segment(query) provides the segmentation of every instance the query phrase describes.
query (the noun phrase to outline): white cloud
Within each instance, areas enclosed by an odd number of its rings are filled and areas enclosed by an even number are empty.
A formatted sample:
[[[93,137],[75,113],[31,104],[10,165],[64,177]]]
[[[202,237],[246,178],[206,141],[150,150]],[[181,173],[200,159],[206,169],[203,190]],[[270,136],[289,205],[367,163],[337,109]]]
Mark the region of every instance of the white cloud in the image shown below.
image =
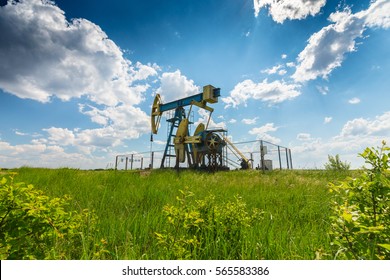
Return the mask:
[[[288,62],[287,61],[286,66],[290,68],[295,67],[295,63],[293,62]]]
[[[247,79],[237,84],[228,97],[222,99],[223,102],[227,104],[225,108],[230,106],[235,107],[241,104],[246,104],[247,99],[252,99],[259,100],[273,104],[282,102],[286,100],[290,100],[295,98],[301,94],[300,90],[300,85],[296,84],[289,84],[283,81],[278,81],[268,82],[266,78],[262,83],[255,83],[251,80]]]
[[[288,72],[284,69],[282,69],[278,71],[278,74],[282,76],[286,74]]]
[[[260,5],[260,1],[256,0],[253,0],[254,6],[254,13],[255,17],[257,17],[260,11],[260,9],[263,7]]]
[[[51,1],[32,0],[30,1],[9,1],[7,5],[0,8],[0,32],[2,37],[0,47],[0,88],[21,98],[27,98],[42,102],[49,102],[53,96],[65,101],[83,96],[87,101],[79,106],[80,113],[89,116],[93,122],[102,127],[86,129],[51,127],[42,129],[44,135],[32,134],[33,139],[30,144],[14,145],[5,142],[1,145],[8,150],[2,156],[8,166],[15,162],[15,166],[30,164],[42,166],[58,166],[52,153],[58,152],[59,166],[96,166],[95,160],[101,158],[95,156],[94,152],[98,153],[103,152],[109,156],[111,148],[118,146],[126,140],[138,138],[141,134],[150,132],[149,116],[136,106],[143,101],[145,93],[149,89],[148,79],[157,76],[161,68],[155,64],[133,63],[123,56],[123,51],[95,24],[85,19],[67,20],[64,12]],[[20,155],[10,160],[10,156]],[[18,136],[23,134],[17,131]]]
[[[52,127],[43,129],[48,135],[48,141],[44,138],[40,138],[38,142],[62,146],[72,146],[76,148],[80,151],[88,154],[97,150],[102,149],[106,150],[111,147],[115,147],[120,145],[126,140],[139,138],[141,134],[150,132],[150,124],[148,115],[140,109],[122,104],[114,107],[107,107],[99,109],[90,105],[80,105],[80,112],[91,117],[91,120],[104,127],[89,129],[75,129],[71,130],[66,128]]]
[[[296,140],[304,141],[308,141],[312,140],[311,135],[308,133],[299,133],[296,138],[298,139]]]
[[[118,146],[121,142],[121,138],[117,130],[112,127],[102,127],[104,128],[90,129],[86,129],[81,131],[77,133],[77,139],[78,147],[82,147],[86,148],[85,151],[93,151],[96,149],[100,148],[106,151],[108,147],[113,147]]]
[[[4,90],[21,98],[28,98],[47,103],[53,95],[64,101],[84,95],[96,103],[113,106],[121,102],[131,105],[139,104],[143,99],[142,95],[143,91],[132,87],[132,83],[157,74],[155,65],[143,65],[139,62],[134,65],[128,60],[124,58],[122,50],[102,31],[100,27],[85,19],[75,19],[68,21],[65,16],[64,12],[51,1],[32,0],[19,2],[13,1],[0,8],[0,32],[2,36],[2,42],[0,46],[0,87]]]
[[[329,92],[329,87],[325,86],[316,86],[317,90],[323,95],[327,95]]]
[[[154,63],[152,64],[148,63],[147,65],[137,62],[134,67],[130,67],[130,71],[132,79],[130,80],[134,81],[145,80],[150,77],[152,76],[156,76],[157,75],[157,71],[161,71],[161,69],[158,65]]]
[[[373,27],[390,28],[390,2],[387,0],[379,0],[377,1],[372,3],[367,11],[368,12],[362,12],[362,16],[365,17],[365,22],[368,27]]]
[[[189,96],[197,94],[201,92],[199,87],[194,84],[194,81],[189,79],[185,76],[181,74],[180,70],[176,70],[175,72],[167,72],[163,73],[160,79],[161,81],[161,85],[157,91],[161,96],[164,102],[168,102]]]
[[[124,104],[118,106],[112,107],[107,107],[103,109],[99,109],[90,105],[86,110],[86,106],[80,105],[80,111],[84,114],[89,115],[94,122],[101,124],[107,127],[112,127],[115,131],[118,136],[123,137],[130,139],[138,138],[142,133],[146,133],[150,131],[150,121],[148,115],[139,108],[132,107],[128,107]]]
[[[329,20],[333,23],[323,28],[319,31],[315,33],[309,38],[308,43],[304,50],[297,56],[298,64],[295,72],[291,77],[297,82],[303,82],[321,77],[327,79],[330,74],[335,68],[340,67],[347,53],[356,51],[356,39],[362,37],[364,30],[368,27],[376,27],[389,28],[390,24],[389,13],[390,15],[390,2],[382,0],[371,3],[370,7],[366,10],[353,14],[348,7],[343,11],[338,11],[329,15]]]
[[[144,112],[137,108],[129,108],[123,105],[115,107],[110,107],[101,110],[94,108],[88,111],[82,111],[82,113],[91,115],[94,120],[96,115],[104,119],[107,125],[99,128],[85,129],[71,129],[56,127],[46,128],[42,130],[47,133],[47,137],[32,140],[33,144],[56,145],[57,146],[77,149],[82,154],[87,155],[92,157],[94,152],[103,152],[107,153],[112,148],[124,145],[124,140],[134,139],[139,137],[141,133],[146,133],[150,131],[149,117]]]
[[[362,118],[358,118],[351,121],[348,121],[344,126],[341,133],[342,136],[349,136],[360,135],[364,135],[368,134],[369,130],[368,126],[369,124],[368,120]]]
[[[259,139],[270,142],[274,144],[277,144],[281,142],[281,140],[280,139],[270,135],[269,132],[273,132],[278,130],[278,127],[276,127],[275,128],[274,123],[268,123],[260,127],[254,128],[249,131],[249,134],[254,135],[256,135],[256,138]]]
[[[42,152],[47,148],[44,144],[25,144],[13,146],[10,144],[4,141],[0,142],[0,150],[2,151],[2,155],[5,156],[9,155],[10,156],[15,156],[19,154],[38,154]]]
[[[344,137],[349,136],[359,136],[363,137],[371,135],[382,135],[386,137],[390,137],[390,112],[386,112],[380,116],[376,116],[374,120],[367,119],[363,118],[357,118],[347,122],[342,129],[340,136]]]
[[[324,124],[327,124],[331,122],[333,118],[331,117],[325,117],[324,120]]]
[[[329,91],[329,87],[327,86],[316,86],[317,89],[321,94],[326,95],[327,95]]]
[[[237,122],[237,120],[235,119],[231,119],[231,121],[230,119],[228,123],[233,124]]]
[[[287,58],[287,54],[282,54],[281,57],[282,59],[286,59]]]
[[[282,76],[286,74],[287,72],[284,68],[284,66],[279,64],[279,65],[274,66],[274,67],[263,70],[261,70],[261,73],[265,73],[270,75],[273,74],[278,74]]]
[[[327,140],[318,138],[314,138],[310,135],[306,133],[301,133],[296,138],[302,142],[295,144],[291,143],[293,158],[293,162],[299,163],[294,166],[302,168],[314,168],[312,167],[322,168],[327,161],[327,156],[339,154],[342,160],[350,162],[352,168],[360,168],[365,162],[357,155],[362,152],[367,147],[375,147],[381,145],[382,140],[386,140],[389,144],[390,134],[390,110],[372,119],[358,118],[351,120],[345,123],[339,134]]]
[[[0,142],[0,149],[2,152],[0,156],[0,166],[12,168],[13,167],[27,166],[38,167],[48,167],[53,168],[64,167],[83,168],[87,167],[92,168],[104,168],[107,162],[102,161],[102,158],[92,156],[74,152],[67,152],[61,147],[57,145],[48,145],[35,141],[30,144],[11,145],[9,142]],[[109,155],[113,158],[115,156]]]
[[[253,124],[255,124],[258,118],[259,117],[254,117],[256,118],[250,119],[245,118],[240,121],[244,124],[250,125]]]
[[[75,137],[74,132],[66,128],[62,128],[52,127],[47,129],[43,129],[43,131],[46,131],[49,135],[48,139],[50,144],[58,144],[62,146],[73,145],[75,144]]]
[[[278,127],[276,127],[275,128],[274,123],[268,123],[260,127],[251,129],[249,132],[250,134],[254,135],[263,134],[265,133],[277,131]]]
[[[268,69],[262,70],[261,73],[273,74],[277,73],[277,71],[283,66],[281,65],[277,65],[273,67]]]
[[[22,132],[17,129],[14,129],[14,133],[19,136],[26,136],[30,134]]]
[[[199,118],[194,124],[195,128],[196,127],[201,123],[202,123],[206,126],[209,121],[208,129],[216,128],[219,128],[226,129],[227,127],[226,123],[223,121],[216,123],[212,117],[212,115],[210,118],[210,112],[200,108],[198,111],[199,117]]]
[[[346,11],[344,12],[338,12],[338,20],[350,18],[350,20],[342,20],[323,28],[318,32],[313,34],[308,41],[308,44],[304,50],[298,55],[298,65],[295,72],[292,77],[295,81],[302,82],[315,79],[319,76],[326,79],[331,72],[336,68],[339,67],[344,59],[344,55],[355,50],[355,39],[363,34],[363,22],[359,19],[351,17],[350,11]],[[336,18],[333,13],[329,18],[335,20]]]
[[[361,100],[359,98],[355,97],[351,99],[347,102],[349,103],[352,104],[357,104],[361,102]]]
[[[294,19],[304,19],[309,15],[313,16],[319,13],[322,7],[326,4],[326,0],[286,0],[282,1],[278,0],[254,0],[254,8],[255,16],[257,17],[261,9],[268,6],[269,12],[273,20],[279,23],[283,23],[287,19],[293,20]]]

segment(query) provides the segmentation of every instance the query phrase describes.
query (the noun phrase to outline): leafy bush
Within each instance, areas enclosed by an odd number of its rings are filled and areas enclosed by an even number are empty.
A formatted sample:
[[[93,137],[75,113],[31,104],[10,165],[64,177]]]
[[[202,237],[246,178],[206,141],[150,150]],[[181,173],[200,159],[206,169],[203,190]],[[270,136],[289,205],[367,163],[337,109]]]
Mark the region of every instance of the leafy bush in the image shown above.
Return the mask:
[[[189,200],[194,194],[187,189],[180,191],[182,195],[177,197],[178,205],[166,205],[163,210],[170,226],[164,233],[155,233],[159,244],[165,249],[165,257],[171,259],[204,259],[209,258],[222,259],[240,259],[244,257],[243,254],[247,232],[254,222],[260,219],[262,214],[258,209],[254,208],[250,214],[246,209],[246,205],[239,196],[234,196],[234,201],[220,204],[216,203],[215,196],[211,195],[202,200]]]
[[[333,204],[332,227],[330,234],[332,238],[332,244],[335,249],[335,258],[360,259],[390,259],[390,172],[389,167],[390,149],[384,141],[381,148],[367,148],[360,156],[364,158],[366,162],[371,165],[371,169],[365,169],[363,173],[358,178],[354,179],[350,178],[338,185],[330,184],[330,191],[334,193],[336,201]]]
[[[325,169],[328,170],[344,171],[350,169],[350,164],[346,162],[342,162],[340,159],[340,158],[338,154],[335,156],[328,155],[328,163],[325,164]]]
[[[92,234],[95,230],[96,220],[96,216],[88,210],[84,210],[80,213],[65,210],[67,206],[71,201],[70,197],[58,198],[50,198],[41,191],[34,188],[32,184],[18,183],[14,183],[14,174],[7,178],[3,177],[0,181],[0,259],[60,259],[101,258],[105,252],[104,248],[104,240],[94,245]]]

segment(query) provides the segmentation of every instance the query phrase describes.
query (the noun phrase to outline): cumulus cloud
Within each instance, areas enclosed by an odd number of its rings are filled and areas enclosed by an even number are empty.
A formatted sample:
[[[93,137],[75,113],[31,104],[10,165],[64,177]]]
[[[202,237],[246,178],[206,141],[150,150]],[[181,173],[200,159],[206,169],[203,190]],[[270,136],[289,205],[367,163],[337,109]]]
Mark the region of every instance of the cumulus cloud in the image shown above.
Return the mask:
[[[369,27],[371,27],[390,28],[390,2],[386,0],[379,0],[377,1],[372,3],[367,11],[360,12],[361,15],[358,15],[365,19],[365,24]]]
[[[63,101],[83,97],[84,104],[79,105],[79,112],[89,117],[99,127],[86,129],[54,127],[43,128],[41,134],[33,134],[34,139],[29,144],[13,145],[6,142],[1,143],[2,159],[9,167],[14,161],[16,166],[27,164],[58,166],[55,161],[61,161],[60,166],[97,166],[93,163],[97,158],[93,152],[104,152],[108,155],[111,149],[123,144],[125,140],[137,138],[150,131],[148,115],[137,107],[144,99],[145,92],[149,89],[149,79],[158,75],[160,68],[157,64],[134,63],[124,57],[124,53],[105,33],[99,26],[85,19],[67,19],[64,12],[51,1],[39,0],[10,1],[4,6],[0,7],[0,31],[1,35],[0,54],[0,88],[13,95],[42,102],[50,102],[53,96]],[[23,154],[17,161],[11,157]]]
[[[42,130],[48,133],[48,138],[41,138],[36,140],[35,143],[39,143],[51,145],[66,146],[75,146],[78,151],[85,154],[89,154],[100,148],[106,149],[113,146],[117,145],[119,141],[115,134],[115,131],[110,127],[93,129],[77,130],[79,129],[70,130],[66,128],[51,127],[46,129]]]
[[[377,116],[373,119],[367,118],[357,118],[346,122],[338,136],[332,137],[332,141],[339,147],[347,151],[354,151],[356,154],[361,152],[367,147],[378,146],[384,140],[388,140],[390,137],[390,111],[389,111]]]
[[[331,122],[333,118],[331,117],[325,117],[324,120],[324,124],[327,124]]]
[[[50,145],[36,141],[29,144],[23,144],[13,145],[7,142],[0,141],[0,150],[2,151],[0,155],[0,166],[15,167],[25,166],[48,167],[52,168],[57,167],[68,167],[81,168],[87,166],[91,168],[102,168],[101,162],[101,158],[90,156],[75,152],[67,152],[61,147],[57,145]]]
[[[308,40],[308,44],[303,51],[299,54],[297,59],[298,63],[296,71],[291,77],[297,82],[303,82],[316,79],[317,77],[321,77],[327,79],[330,74],[335,68],[340,67],[347,53],[356,51],[356,39],[362,37],[364,30],[369,27],[385,28],[389,28],[390,24],[390,2],[385,0],[380,0],[371,3],[369,9],[353,14],[349,8],[333,13],[328,17],[332,24],[328,25],[312,35]]]
[[[59,144],[63,146],[72,145],[76,144],[75,143],[75,137],[74,132],[66,128],[62,128],[52,127],[47,129],[43,129],[43,131],[47,132],[49,135],[48,140],[49,140],[51,144]]]
[[[379,146],[383,140],[388,140],[390,137],[390,111],[377,116],[373,119],[365,118],[357,118],[347,121],[344,125],[339,134],[328,139],[315,138],[306,133],[302,133],[297,136],[298,144],[290,143],[295,162],[300,162],[301,168],[306,166],[321,168],[326,161],[328,155],[340,154],[341,159],[351,162],[352,168],[359,168],[365,163],[358,155],[367,147]]]
[[[284,76],[287,72],[283,67],[283,65],[279,65],[281,64],[277,65],[271,68],[266,69],[261,71],[261,73],[265,73],[269,75],[273,74],[277,74],[276,73],[282,76],[283,74]]]
[[[291,68],[296,66],[294,62],[287,62],[286,65],[287,67]]]
[[[110,126],[117,130],[120,134],[129,138],[138,138],[140,134],[150,131],[149,120],[148,116],[145,112],[138,108],[134,107],[129,107],[124,104],[113,107],[107,107],[100,109],[90,105],[86,105],[80,104],[80,112],[91,117],[91,120],[99,124],[106,126]]]
[[[275,128],[274,123],[268,123],[260,127],[254,128],[249,131],[249,134],[254,135],[256,135],[256,138],[276,144],[280,143],[281,141],[279,138],[272,136],[268,133],[273,132],[274,132],[278,130],[278,127],[276,127]]]
[[[84,95],[96,103],[114,106],[121,102],[132,105],[142,102],[142,91],[132,87],[132,83],[157,74],[156,65],[144,65],[140,63],[132,64],[132,62],[124,58],[122,50],[111,40],[99,26],[85,19],[74,19],[68,22],[64,12],[51,1],[32,0],[28,1],[9,1],[7,5],[0,7],[0,31],[3,40],[0,46],[0,87],[4,90],[21,98],[28,98],[47,103],[53,95],[64,101]]]
[[[203,123],[205,126],[208,122],[209,124],[208,128],[219,128],[226,129],[227,127],[226,123],[223,121],[217,123],[217,121],[216,123],[211,115],[210,117],[210,112],[200,108],[198,111],[199,116],[198,120],[194,123],[195,128],[196,127],[201,123]]]
[[[341,133],[342,136],[349,136],[360,135],[364,135],[368,134],[369,130],[368,126],[369,124],[368,120],[362,118],[358,118],[351,121],[348,121],[344,126]]]
[[[343,127],[340,136],[344,137],[349,136],[360,136],[362,137],[372,135],[382,135],[386,137],[390,137],[390,112],[385,112],[383,115],[377,116],[373,120],[362,118],[357,118],[347,122]]]
[[[22,132],[17,129],[14,129],[14,133],[19,136],[27,136],[28,134],[29,133]]]
[[[323,95],[327,95],[329,91],[329,87],[327,86],[316,86],[317,90]]]
[[[141,134],[148,133],[150,130],[150,121],[148,115],[140,109],[135,107],[129,107],[123,104],[113,107],[106,107],[102,109],[89,105],[80,104],[80,112],[91,117],[91,120],[103,126],[102,128],[89,129],[83,130],[74,130],[75,138],[74,143],[81,146],[113,147],[123,143],[124,140],[134,139],[139,138]]]
[[[286,19],[293,20],[298,20],[303,19],[310,15],[313,16],[319,13],[322,7],[326,4],[326,0],[286,0],[282,1],[278,0],[254,0],[254,11],[256,18],[262,8],[268,7],[269,13],[272,17],[273,20],[279,23],[283,23]]]
[[[290,100],[295,98],[301,94],[299,84],[290,84],[283,81],[278,81],[268,82],[266,78],[262,83],[256,83],[249,79],[237,84],[228,97],[222,99],[223,102],[227,104],[224,108],[231,107],[235,107],[241,104],[246,104],[247,99],[252,99],[259,100],[273,104],[282,102],[286,100]]]
[[[249,132],[251,134],[263,134],[269,132],[275,131],[279,128],[274,126],[274,123],[268,123],[263,126],[256,128],[251,129]]]
[[[254,117],[256,118],[250,119],[245,118],[240,121],[244,124],[250,125],[253,124],[255,124],[258,118],[259,117]]]
[[[348,103],[352,104],[356,104],[360,103],[361,100],[359,98],[355,97],[353,98],[349,100],[348,99]]]
[[[282,69],[278,71],[278,74],[281,76],[285,75],[287,72],[285,69]]]
[[[308,141],[312,140],[311,134],[307,133],[299,133],[296,138],[298,139],[296,140],[304,141]]]
[[[296,71],[292,76],[297,82],[302,82],[315,79],[319,76],[326,79],[328,76],[335,68],[339,67],[344,59],[344,55],[355,50],[355,39],[363,34],[363,23],[360,19],[351,17],[350,10],[342,12],[338,12],[336,23],[323,28],[318,32],[311,36],[306,47],[298,56],[298,65]],[[335,14],[332,14],[330,18],[336,19]],[[344,20],[348,18],[352,18],[349,20]]]
[[[199,87],[195,85],[193,80],[187,78],[186,76],[182,75],[180,70],[176,70],[175,72],[167,72],[163,73],[160,79],[161,81],[161,85],[157,91],[161,96],[164,102],[169,102],[178,99],[197,94],[201,92]]]
[[[277,73],[277,71],[283,66],[281,65],[277,65],[271,68],[266,69],[261,71],[261,73],[273,74]]]
[[[143,64],[139,62],[133,63],[124,57],[122,50],[95,24],[85,19],[79,19],[67,20],[64,12],[51,1],[32,0],[30,1],[9,1],[7,5],[0,7],[0,31],[2,35],[2,42],[0,46],[0,88],[21,98],[27,98],[42,102],[48,102],[54,96],[64,101],[84,96],[88,104],[80,104],[79,112],[90,117],[91,121],[103,127],[83,130],[53,127],[43,129],[48,138],[40,138],[34,141],[34,145],[43,144],[64,146],[74,146],[89,152],[98,147],[111,147],[119,144],[124,139],[133,139],[149,131],[149,121],[146,113],[135,106],[144,100],[144,95],[149,87],[147,80],[151,77],[156,76],[161,69],[155,64]]]
[[[80,105],[80,111],[84,114],[88,115],[99,124],[105,124],[103,127],[87,129],[80,129],[78,128],[72,129],[57,127],[46,128],[42,129],[46,134],[40,138],[33,140],[34,144],[54,145],[64,147],[70,147],[76,149],[84,155],[91,155],[96,151],[102,151],[106,152],[113,148],[124,144],[124,140],[139,138],[140,134],[150,132],[149,117],[140,109],[132,107],[128,108],[123,105],[115,107],[108,107],[104,109],[99,109],[91,106],[85,107]]]

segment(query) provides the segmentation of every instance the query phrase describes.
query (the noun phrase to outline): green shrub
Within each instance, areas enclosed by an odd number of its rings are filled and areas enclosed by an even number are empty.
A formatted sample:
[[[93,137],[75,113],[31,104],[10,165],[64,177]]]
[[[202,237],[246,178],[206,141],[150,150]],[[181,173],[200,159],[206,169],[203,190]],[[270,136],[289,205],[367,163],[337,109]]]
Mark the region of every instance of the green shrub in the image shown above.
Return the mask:
[[[183,191],[180,189],[181,195],[177,197],[178,205],[165,205],[163,211],[170,226],[167,230],[162,233],[155,233],[159,245],[165,249],[163,258],[174,259],[241,259],[245,257],[244,254],[246,243],[247,232],[254,222],[260,219],[263,214],[257,209],[252,209],[251,213],[246,210],[246,205],[239,196],[235,196],[233,201],[225,203],[217,203],[215,197],[211,195],[202,200],[191,200],[194,194],[187,189]]]
[[[335,156],[328,155],[328,163],[325,164],[325,169],[328,170],[344,171],[350,169],[350,164],[346,162],[342,162],[340,159],[340,158],[338,154]]]
[[[66,211],[67,206],[71,201],[70,197],[58,198],[50,198],[41,191],[34,188],[32,184],[18,183],[14,183],[14,174],[7,178],[3,177],[0,181],[0,259],[60,259],[101,258],[105,252],[104,249],[104,240],[95,244],[93,241],[93,234],[95,230],[96,220],[96,216],[87,210],[82,210],[80,214],[75,211]]]
[[[359,259],[390,259],[390,172],[389,167],[390,149],[384,141],[379,149],[371,148],[367,148],[360,156],[364,158],[366,162],[371,165],[371,169],[364,169],[364,171],[358,178],[354,179],[350,178],[338,185],[330,184],[330,191],[334,193],[335,197],[335,201],[333,207],[331,230],[332,244],[335,249],[335,258]]]

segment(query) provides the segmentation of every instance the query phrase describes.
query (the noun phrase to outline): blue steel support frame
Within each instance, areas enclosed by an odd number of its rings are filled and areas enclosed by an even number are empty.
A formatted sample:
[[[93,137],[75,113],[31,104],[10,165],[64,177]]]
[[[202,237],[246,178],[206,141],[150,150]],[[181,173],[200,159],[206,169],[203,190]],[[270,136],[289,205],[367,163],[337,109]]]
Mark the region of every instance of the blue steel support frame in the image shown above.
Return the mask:
[[[167,157],[176,157],[176,154],[168,154],[169,148],[175,147],[172,141],[172,137],[174,137],[174,128],[177,128],[183,118],[185,118],[185,111],[183,107],[191,105],[192,101],[200,102],[204,101],[203,92],[195,95],[187,97],[174,101],[159,105],[159,111],[162,113],[171,110],[176,110],[173,118],[166,121],[171,122],[171,126],[163,156],[161,163],[160,168],[164,168],[164,165]],[[213,97],[220,97],[220,88],[214,88],[213,93]],[[188,153],[191,153],[191,149],[190,145],[186,145],[186,152],[189,157]]]
[[[164,165],[167,157],[174,157],[176,156],[172,154],[168,154],[168,151],[171,151],[170,147],[173,148],[174,144],[172,143],[172,139],[175,135],[173,133],[175,127],[177,128],[183,118],[185,118],[185,112],[183,108],[184,107],[176,107],[174,117],[168,120],[167,121],[171,123],[170,131],[167,140],[163,156],[161,163],[160,168],[164,168]]]

